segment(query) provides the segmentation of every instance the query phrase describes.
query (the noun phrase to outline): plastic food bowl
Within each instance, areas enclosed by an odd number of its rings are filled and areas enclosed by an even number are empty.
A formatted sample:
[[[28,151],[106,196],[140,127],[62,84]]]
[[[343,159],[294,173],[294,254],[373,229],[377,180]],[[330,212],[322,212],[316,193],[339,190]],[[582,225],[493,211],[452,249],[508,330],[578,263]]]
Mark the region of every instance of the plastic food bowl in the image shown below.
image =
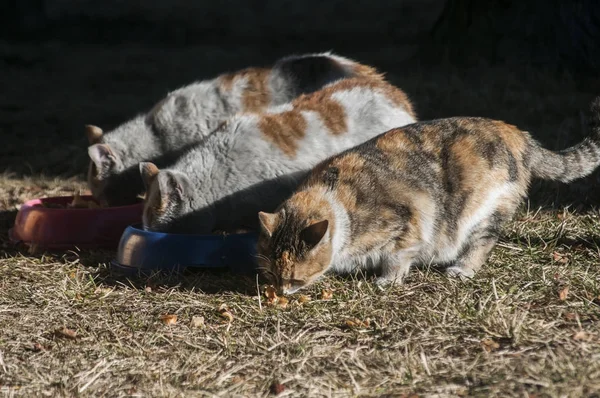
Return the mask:
[[[35,245],[40,248],[47,249],[71,249],[75,247],[82,249],[101,248],[115,248],[125,228],[129,225],[141,222],[143,207],[142,203],[126,206],[90,209],[86,208],[65,208],[68,204],[72,202],[74,197],[68,196],[66,197],[53,197],[30,200],[22,205],[17,215],[14,226],[9,231],[9,238],[14,243],[22,242],[29,245]],[[60,205],[64,208],[44,207],[44,205]],[[81,198],[88,201],[94,199],[90,196],[82,196]]]
[[[257,233],[218,235],[175,234],[146,231],[142,229],[140,225],[126,227],[121,239],[116,259],[111,262],[111,269],[117,273],[132,274],[147,274],[153,271],[181,272],[188,268],[223,268],[228,267],[231,271],[239,273],[250,273],[256,269],[256,251]]]

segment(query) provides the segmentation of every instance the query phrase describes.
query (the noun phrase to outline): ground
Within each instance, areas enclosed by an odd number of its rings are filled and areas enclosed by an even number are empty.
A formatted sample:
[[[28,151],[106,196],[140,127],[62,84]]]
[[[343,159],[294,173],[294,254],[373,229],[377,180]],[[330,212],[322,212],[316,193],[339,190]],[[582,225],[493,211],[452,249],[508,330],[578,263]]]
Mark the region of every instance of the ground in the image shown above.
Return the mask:
[[[248,48],[236,55],[213,49],[149,49],[124,46],[109,50],[46,45],[41,51],[27,47],[3,49],[4,68],[0,78],[7,94],[0,99],[0,126],[6,139],[0,151],[0,167],[6,170],[0,181],[0,237],[3,253],[0,263],[0,393],[9,396],[266,396],[283,389],[280,396],[515,396],[524,397],[600,396],[600,230],[598,226],[598,179],[596,175],[571,185],[535,184],[531,195],[480,273],[471,281],[452,280],[433,268],[414,269],[404,285],[380,291],[370,276],[330,277],[305,292],[312,300],[299,304],[299,295],[290,296],[287,307],[269,306],[256,277],[232,275],[225,272],[195,272],[179,278],[162,276],[130,280],[110,275],[108,264],[114,253],[81,251],[36,253],[8,244],[6,231],[13,222],[18,205],[26,199],[84,189],[85,147],[81,125],[90,123],[113,125],[150,105],[168,90],[193,79],[194,69],[208,53],[214,62],[202,69],[205,76],[227,66],[237,67],[259,50]],[[409,93],[422,119],[459,115],[488,116],[505,120],[531,132],[550,148],[561,148],[582,139],[586,106],[600,90],[598,79],[577,78],[565,72],[535,68],[480,65],[461,68],[447,64],[425,65],[382,51],[350,54],[387,72],[390,79]]]

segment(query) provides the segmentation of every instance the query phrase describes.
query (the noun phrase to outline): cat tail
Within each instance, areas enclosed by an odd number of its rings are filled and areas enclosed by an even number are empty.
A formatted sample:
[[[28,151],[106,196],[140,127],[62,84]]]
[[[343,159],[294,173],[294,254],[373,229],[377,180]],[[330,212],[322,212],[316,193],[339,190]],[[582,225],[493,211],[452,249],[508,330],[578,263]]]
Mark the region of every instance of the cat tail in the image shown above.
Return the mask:
[[[583,141],[569,148],[556,152],[541,147],[538,142],[533,142],[533,150],[531,160],[531,169],[533,176],[539,178],[547,180],[555,180],[567,183],[590,174],[600,165],[600,96],[592,102],[590,107],[591,113],[588,120],[589,134]]]

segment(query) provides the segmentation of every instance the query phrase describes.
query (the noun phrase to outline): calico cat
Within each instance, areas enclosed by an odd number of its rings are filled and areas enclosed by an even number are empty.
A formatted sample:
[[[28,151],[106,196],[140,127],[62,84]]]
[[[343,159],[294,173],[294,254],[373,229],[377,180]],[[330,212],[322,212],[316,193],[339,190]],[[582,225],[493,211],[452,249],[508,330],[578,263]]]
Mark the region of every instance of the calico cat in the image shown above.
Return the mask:
[[[171,169],[160,170],[150,162],[141,163],[140,170],[147,189],[143,218],[144,228],[154,231],[194,233],[209,233],[215,229],[228,231],[238,228],[258,228],[256,214],[260,210],[274,210],[293,190],[311,168],[328,157],[361,143],[392,127],[413,123],[416,117],[405,92],[381,80],[354,78],[337,81],[317,92],[301,96],[290,103],[268,109],[262,113],[246,113],[235,116],[218,131],[211,135],[201,144],[180,158]]]
[[[105,134],[97,126],[86,126],[86,133],[90,145],[88,149],[90,160],[88,175],[88,185],[96,198],[110,205],[121,205],[135,202],[137,195],[143,191],[142,182],[139,178],[138,162],[151,161],[163,166],[171,163],[194,144],[200,141],[217,128],[227,118],[239,112],[256,112],[271,106],[286,103],[302,94],[314,92],[329,83],[345,78],[358,76],[381,81],[384,77],[371,67],[329,53],[284,57],[271,68],[249,68],[233,73],[222,75],[214,79],[195,83],[171,92],[151,110],[146,114],[140,115]]]
[[[447,265],[447,273],[456,276],[472,277],[487,259],[498,238],[502,225],[513,217],[519,205],[525,197],[532,178],[569,182],[592,173],[600,163],[600,97],[593,103],[590,123],[591,135],[578,145],[558,152],[545,149],[526,132],[504,122],[482,118],[461,117],[422,122],[394,129],[319,164],[294,194],[273,213],[259,212],[261,231],[257,248],[260,266],[282,292],[291,293],[312,283],[327,271],[347,273],[358,269],[381,270],[376,283],[383,285],[401,281],[412,265],[421,263]]]

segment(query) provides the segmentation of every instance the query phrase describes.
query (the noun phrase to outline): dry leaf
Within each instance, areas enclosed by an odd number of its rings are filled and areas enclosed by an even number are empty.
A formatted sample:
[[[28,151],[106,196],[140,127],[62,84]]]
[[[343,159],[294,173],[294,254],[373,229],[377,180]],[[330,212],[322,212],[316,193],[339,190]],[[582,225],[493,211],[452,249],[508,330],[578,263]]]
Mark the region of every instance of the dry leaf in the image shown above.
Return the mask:
[[[485,351],[490,352],[497,350],[500,346],[497,342],[490,338],[486,338],[486,339],[481,340],[481,344]]]
[[[107,295],[113,292],[113,290],[112,288],[102,287],[98,286],[94,291],[95,294],[102,294]]]
[[[577,319],[577,314],[575,313],[569,312],[571,313],[566,313],[564,316],[566,320],[572,321]]]
[[[55,336],[60,337],[73,340],[77,338],[77,335],[76,331],[64,327],[55,331]]]
[[[276,381],[275,381],[271,384],[270,389],[270,393],[274,395],[276,395],[281,394],[284,390],[285,392],[285,386],[282,384]]]
[[[298,299],[298,303],[303,304],[311,301],[311,297],[307,295],[300,295]]]
[[[328,300],[332,299],[333,295],[333,292],[330,290],[322,290],[321,296],[320,299],[323,300]]]
[[[177,320],[177,315],[173,314],[164,314],[166,315],[161,315],[160,318],[163,322],[163,323],[167,325],[176,324]]]
[[[589,340],[591,336],[587,332],[583,331],[579,331],[573,335],[573,339],[576,340],[585,341]]]
[[[240,384],[244,382],[244,379],[242,377],[238,376],[235,376],[231,379],[231,383],[234,384]]]
[[[219,308],[219,315],[230,323],[232,322],[234,318],[232,314],[227,307],[226,304],[221,304]]]
[[[569,262],[567,255],[557,252],[553,252],[552,256],[553,256],[554,261],[565,264]]]
[[[286,308],[289,302],[289,301],[287,298],[283,297],[279,297],[277,301],[277,306],[281,308]]]
[[[230,323],[232,322],[234,318],[232,314],[228,311],[223,311],[219,314],[224,318]]]
[[[556,272],[553,276],[554,281],[555,280],[559,280],[560,279],[560,275],[557,273]]]
[[[567,286],[565,287],[559,291],[559,298],[561,301],[565,301],[567,298],[569,291],[569,287]]]
[[[192,327],[197,328],[203,328],[205,325],[203,316],[193,316],[191,322]]]
[[[47,350],[46,349],[44,346],[37,342],[32,345],[31,351],[35,352],[39,352]]]
[[[353,328],[368,328],[370,325],[370,319],[367,318],[364,322],[356,318],[351,318],[346,320],[345,321],[344,323],[346,327]]]

